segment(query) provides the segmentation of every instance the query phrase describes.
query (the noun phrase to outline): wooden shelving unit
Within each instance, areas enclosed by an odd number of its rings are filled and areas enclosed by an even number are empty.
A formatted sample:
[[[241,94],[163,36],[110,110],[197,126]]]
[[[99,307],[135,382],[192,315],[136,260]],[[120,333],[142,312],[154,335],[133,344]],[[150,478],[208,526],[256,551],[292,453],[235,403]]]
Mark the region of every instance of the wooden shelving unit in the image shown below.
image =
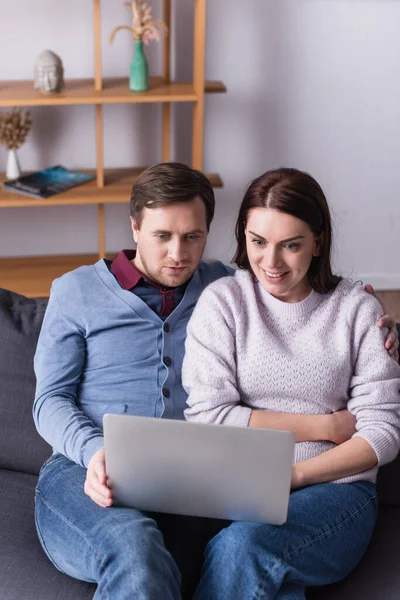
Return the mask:
[[[109,204],[128,203],[132,184],[145,167],[128,169],[105,169],[103,157],[103,104],[162,103],[162,161],[171,161],[171,102],[188,102],[193,104],[192,167],[203,171],[204,103],[205,93],[226,93],[226,87],[221,81],[205,81],[205,52],[206,0],[194,0],[194,61],[192,82],[172,82],[170,75],[170,38],[164,35],[162,43],[163,65],[161,77],[150,77],[149,91],[138,93],[130,92],[127,78],[102,78],[101,63],[101,25],[100,0],[93,0],[94,63],[94,78],[68,80],[62,93],[47,96],[34,91],[33,81],[0,81],[0,107],[23,106],[55,106],[94,105],[96,121],[96,180],[92,181],[46,200],[35,199],[7,192],[0,188],[0,208],[38,207],[94,204],[98,206],[97,218],[98,226],[98,253],[93,255],[61,255],[36,257],[0,258],[0,286],[31,297],[47,297],[53,279],[72,269],[84,264],[91,264],[106,255],[104,205]],[[163,19],[171,32],[171,0],[162,0]],[[215,188],[224,184],[217,173],[207,174]],[[4,178],[4,174],[0,174],[0,183]]]

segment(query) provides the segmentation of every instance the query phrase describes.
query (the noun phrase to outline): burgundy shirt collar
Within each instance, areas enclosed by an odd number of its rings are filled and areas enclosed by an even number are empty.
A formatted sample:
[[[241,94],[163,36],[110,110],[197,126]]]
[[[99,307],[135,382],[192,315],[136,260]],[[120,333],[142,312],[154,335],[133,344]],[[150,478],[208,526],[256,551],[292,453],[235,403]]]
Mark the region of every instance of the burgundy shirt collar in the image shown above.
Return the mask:
[[[129,290],[133,288],[142,280],[162,291],[166,291],[168,288],[157,283],[148,278],[131,262],[135,257],[137,251],[130,249],[126,249],[121,251],[111,264],[111,270],[118,282],[124,290]]]

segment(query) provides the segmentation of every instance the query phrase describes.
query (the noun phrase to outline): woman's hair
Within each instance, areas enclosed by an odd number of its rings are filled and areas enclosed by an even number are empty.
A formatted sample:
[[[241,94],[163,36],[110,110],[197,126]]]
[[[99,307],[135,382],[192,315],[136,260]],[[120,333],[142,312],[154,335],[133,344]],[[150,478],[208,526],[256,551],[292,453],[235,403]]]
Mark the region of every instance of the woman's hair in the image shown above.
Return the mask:
[[[331,262],[332,229],[330,211],[323,190],[313,177],[306,173],[292,168],[280,168],[265,173],[254,180],[247,189],[240,208],[235,230],[237,243],[237,248],[233,260],[239,268],[251,270],[246,248],[246,237],[245,232],[249,211],[254,208],[270,208],[293,216],[305,222],[318,238],[319,246],[319,256],[313,257],[307,275],[312,288],[319,293],[326,293],[335,288],[342,278],[332,273]]]

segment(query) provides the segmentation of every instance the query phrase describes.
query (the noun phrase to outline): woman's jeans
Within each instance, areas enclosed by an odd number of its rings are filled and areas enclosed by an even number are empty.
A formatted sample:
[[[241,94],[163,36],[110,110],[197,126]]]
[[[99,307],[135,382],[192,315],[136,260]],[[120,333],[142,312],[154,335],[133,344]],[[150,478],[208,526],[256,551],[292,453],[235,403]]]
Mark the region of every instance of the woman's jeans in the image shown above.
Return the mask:
[[[56,453],[42,467],[36,491],[36,522],[40,541],[49,558],[58,569],[78,579],[98,583],[95,599],[175,600],[181,598],[181,577],[185,594],[191,594],[197,583],[196,600],[248,600],[263,599],[296,600],[305,599],[305,587],[324,585],[341,579],[353,569],[365,552],[372,534],[377,514],[377,500],[375,486],[367,481],[347,484],[321,484],[291,493],[287,523],[281,526],[244,522],[233,523],[179,516],[144,513],[134,509],[117,507],[103,508],[94,503],[83,491],[86,470]],[[202,554],[204,549],[204,566],[200,577]]]

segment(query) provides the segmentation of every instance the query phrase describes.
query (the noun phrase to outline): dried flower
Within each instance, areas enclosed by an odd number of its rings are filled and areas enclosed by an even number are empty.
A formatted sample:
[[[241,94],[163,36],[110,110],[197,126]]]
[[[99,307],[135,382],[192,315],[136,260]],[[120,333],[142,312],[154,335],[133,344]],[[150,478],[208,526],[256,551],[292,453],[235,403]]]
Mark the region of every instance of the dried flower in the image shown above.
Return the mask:
[[[32,126],[32,120],[29,111],[25,111],[21,109],[14,108],[9,112],[4,112],[0,113],[0,144],[5,145],[8,150],[13,150],[17,149],[24,144],[27,136]]]
[[[111,33],[109,39],[111,44],[117,32],[122,29],[126,29],[131,32],[134,41],[142,41],[147,45],[151,39],[160,40],[160,30],[164,29],[165,34],[168,34],[168,29],[164,22],[152,19],[152,7],[144,0],[134,0],[131,2],[124,2],[125,5],[131,8],[133,17],[132,20],[132,27],[126,26],[117,26]]]

